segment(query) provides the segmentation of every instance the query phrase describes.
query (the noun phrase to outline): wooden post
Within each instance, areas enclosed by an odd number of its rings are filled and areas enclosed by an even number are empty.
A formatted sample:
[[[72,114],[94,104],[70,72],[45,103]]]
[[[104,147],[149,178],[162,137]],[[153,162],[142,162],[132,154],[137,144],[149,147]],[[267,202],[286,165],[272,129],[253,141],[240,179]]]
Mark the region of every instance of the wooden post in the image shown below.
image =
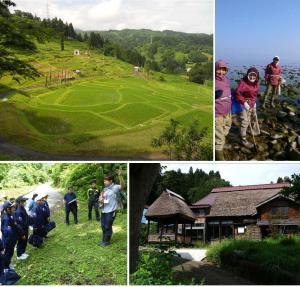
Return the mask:
[[[175,231],[175,243],[177,243],[177,236],[178,224],[178,220],[176,217]]]
[[[149,238],[150,226],[150,220],[148,220],[147,229],[147,242],[149,242]]]
[[[51,85],[52,76],[52,72],[50,67],[50,76],[49,74],[50,79],[49,77],[50,85]]]
[[[163,224],[161,224],[160,227],[160,236],[159,234],[160,240],[160,245],[162,241],[163,229]]]
[[[45,87],[48,87],[48,76],[46,74],[45,79]]]
[[[219,220],[219,242],[221,242],[221,234],[222,232],[221,223]]]
[[[232,224],[233,240],[234,239],[235,241],[235,231],[234,224]]]
[[[205,244],[206,242],[206,222],[204,222],[203,236],[203,240]]]

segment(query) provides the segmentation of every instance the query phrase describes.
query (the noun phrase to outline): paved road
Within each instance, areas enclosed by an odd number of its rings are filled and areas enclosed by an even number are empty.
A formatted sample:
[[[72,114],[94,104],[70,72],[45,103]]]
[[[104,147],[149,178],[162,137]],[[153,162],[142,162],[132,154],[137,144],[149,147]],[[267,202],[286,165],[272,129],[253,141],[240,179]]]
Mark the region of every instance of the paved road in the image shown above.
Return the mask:
[[[177,249],[176,252],[178,254],[182,257],[181,258],[192,261],[202,261],[206,256],[206,254],[207,250],[205,249],[186,248],[180,248],[182,249]]]

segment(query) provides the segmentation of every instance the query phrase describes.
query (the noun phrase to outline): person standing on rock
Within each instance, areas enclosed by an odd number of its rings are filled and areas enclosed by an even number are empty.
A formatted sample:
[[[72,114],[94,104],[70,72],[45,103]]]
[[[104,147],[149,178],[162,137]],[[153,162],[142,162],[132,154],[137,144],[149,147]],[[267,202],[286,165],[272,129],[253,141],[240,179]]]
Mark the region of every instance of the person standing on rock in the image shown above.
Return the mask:
[[[69,215],[71,211],[74,217],[74,223],[77,224],[78,224],[77,211],[78,210],[76,194],[75,193],[72,186],[70,186],[68,187],[68,191],[65,195],[64,198],[65,206],[66,220],[66,224],[69,225]]]
[[[231,117],[231,110],[232,100],[231,95],[230,82],[226,75],[228,72],[228,67],[223,60],[220,60],[215,63],[215,152],[216,160],[225,160],[223,151],[227,136],[231,127],[232,122]]]
[[[126,185],[122,175],[122,171],[120,168],[117,172],[120,184],[118,185],[113,182],[113,175],[108,175],[104,177],[104,185],[105,187],[99,198],[100,204],[102,206],[101,219],[101,225],[103,238],[99,245],[103,247],[109,246],[112,243],[110,243],[113,231],[112,228],[116,215],[118,203],[118,198],[117,200],[118,193],[124,189]]]
[[[265,70],[265,83],[267,87],[266,90],[265,95],[265,99],[263,105],[264,109],[265,107],[269,97],[270,97],[270,105],[275,108],[275,100],[277,100],[281,92],[280,89],[281,82],[282,78],[281,75],[282,71],[280,66],[279,63],[280,60],[278,56],[274,56],[272,63],[268,64]]]
[[[241,124],[240,133],[242,143],[246,148],[251,149],[255,146],[247,140],[247,130],[251,124],[251,132],[253,132],[253,136],[260,134],[260,131],[257,118],[256,109],[256,101],[259,91],[259,72],[255,67],[251,67],[247,72],[246,76],[240,81],[236,89],[236,101],[242,105],[242,111],[240,115],[241,120]]]
[[[91,181],[91,187],[88,191],[87,193],[88,199],[88,220],[92,220],[92,211],[93,207],[95,210],[95,214],[97,222],[98,221],[100,220],[99,209],[99,200],[100,192],[97,188],[96,185],[96,181],[95,179]]]
[[[25,203],[26,205],[27,198],[23,197],[24,196],[19,196],[16,200],[17,207],[14,215],[14,219],[17,226],[18,231],[17,252],[17,260],[23,260],[27,259],[28,255],[28,254],[25,253],[27,245],[29,229],[29,217],[25,208]]]

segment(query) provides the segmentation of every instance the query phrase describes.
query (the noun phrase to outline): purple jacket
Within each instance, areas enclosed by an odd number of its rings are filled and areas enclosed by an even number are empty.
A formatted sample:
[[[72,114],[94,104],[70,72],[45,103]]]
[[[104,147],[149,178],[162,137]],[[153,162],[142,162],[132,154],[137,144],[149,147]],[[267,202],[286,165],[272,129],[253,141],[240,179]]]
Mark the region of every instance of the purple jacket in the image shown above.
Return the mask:
[[[231,94],[230,83],[229,79],[225,76],[221,77],[216,75],[215,78],[215,116],[217,117],[226,115],[231,113],[231,107],[232,103]],[[215,63],[215,70],[222,68],[226,68],[228,71],[228,68],[225,62],[221,60],[220,60]]]

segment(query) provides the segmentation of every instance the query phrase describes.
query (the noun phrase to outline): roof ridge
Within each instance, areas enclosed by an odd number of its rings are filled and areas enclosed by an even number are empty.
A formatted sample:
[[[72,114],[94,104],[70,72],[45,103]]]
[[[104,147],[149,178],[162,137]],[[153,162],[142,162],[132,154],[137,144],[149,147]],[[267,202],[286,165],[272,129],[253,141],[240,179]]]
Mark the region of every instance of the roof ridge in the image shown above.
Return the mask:
[[[287,183],[278,183],[274,184],[270,183],[272,184],[261,184],[249,185],[245,185],[226,187],[221,187],[213,188],[211,192],[211,193],[226,192],[240,191],[247,190],[267,189],[273,189],[278,188],[287,187],[291,184]]]

